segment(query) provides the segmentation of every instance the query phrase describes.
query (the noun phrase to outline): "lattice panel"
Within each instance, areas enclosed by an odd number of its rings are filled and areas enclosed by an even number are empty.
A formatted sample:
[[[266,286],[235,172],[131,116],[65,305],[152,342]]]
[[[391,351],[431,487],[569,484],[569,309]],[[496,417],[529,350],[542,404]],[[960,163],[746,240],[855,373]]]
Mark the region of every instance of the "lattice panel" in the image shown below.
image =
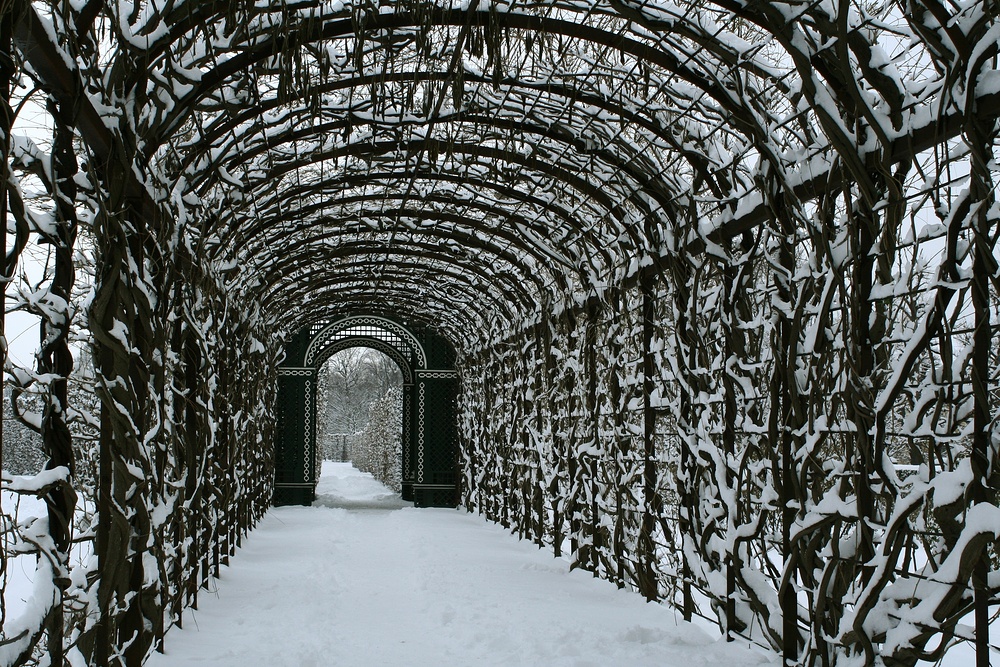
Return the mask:
[[[277,421],[275,471],[275,482],[279,484],[311,482],[313,477],[315,401],[313,399],[315,384],[314,378],[306,372],[296,369],[280,376],[277,407]]]
[[[377,351],[390,358],[397,366],[402,374],[404,383],[412,384],[413,376],[408,355],[407,349],[398,349],[391,344],[368,337],[360,338],[353,336],[351,337],[344,337],[330,345],[325,347],[323,352],[314,361],[316,368],[322,367],[331,357],[344,350],[353,347],[363,347]]]
[[[412,387],[404,388],[404,395],[402,413],[402,458],[403,466],[402,477],[404,482],[412,483],[414,479],[414,469],[412,459],[412,432],[413,394]]]
[[[305,363],[312,366],[316,361],[316,357],[337,342],[355,338],[364,338],[380,341],[398,351],[408,361],[412,359],[417,367],[426,367],[427,363],[426,355],[415,339],[403,328],[397,324],[386,319],[374,317],[354,317],[333,324],[327,323],[314,324],[310,328],[310,337],[313,341],[306,354]]]
[[[276,422],[275,453],[275,482],[278,483],[290,481],[287,475],[285,463],[288,439],[285,435],[289,420],[289,405],[292,399],[283,386],[277,393],[277,399],[275,409]]]
[[[457,450],[456,417],[456,398],[457,378],[450,376],[421,378],[418,382],[417,416],[418,422],[418,445],[423,444],[418,450],[418,483],[435,484],[454,484],[456,479],[456,454]]]
[[[293,383],[282,378],[281,383],[282,387],[278,393],[277,416],[276,461],[275,460],[276,483],[282,483],[294,481],[294,472],[289,459],[294,456],[293,437],[291,431],[295,430],[296,421],[298,421],[296,413],[296,403],[301,401],[301,397]]]

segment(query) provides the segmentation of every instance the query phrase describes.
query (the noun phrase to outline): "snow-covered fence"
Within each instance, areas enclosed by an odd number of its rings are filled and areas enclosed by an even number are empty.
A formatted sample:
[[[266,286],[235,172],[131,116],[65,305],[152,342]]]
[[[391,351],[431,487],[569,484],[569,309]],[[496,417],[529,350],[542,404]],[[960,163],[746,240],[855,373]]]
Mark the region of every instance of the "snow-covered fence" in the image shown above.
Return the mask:
[[[719,621],[722,627],[780,649],[789,633],[808,660],[874,653],[903,660],[948,642],[973,605],[980,579],[971,563],[990,568],[987,549],[1000,529],[995,504],[995,480],[975,464],[973,372],[977,347],[970,337],[971,314],[954,307],[935,314],[941,290],[904,260],[893,260],[877,282],[891,290],[864,305],[852,265],[830,266],[826,247],[806,240],[795,248],[804,254],[800,266],[827,266],[783,284],[775,276],[781,264],[756,245],[734,252],[733,262],[675,263],[672,271],[646,285],[627,286],[605,303],[556,316],[495,349],[486,349],[465,363],[463,416],[466,504],[603,577]],[[986,368],[997,368],[996,347],[979,352]],[[957,290],[956,301],[971,297],[968,284]]]
[[[275,367],[279,348],[259,313],[227,280],[226,273],[191,256],[172,229],[183,213],[168,207],[161,214],[157,244],[147,248],[129,241],[130,211],[98,217],[101,230],[97,253],[113,266],[133,265],[139,290],[115,280],[98,280],[88,320],[95,339],[98,396],[102,403],[96,545],[102,568],[80,628],[82,658],[101,664],[118,660],[102,654],[111,647],[122,646],[125,664],[139,664],[151,650],[158,648],[168,627],[181,621],[185,608],[197,603],[199,592],[233,553],[244,535],[270,505],[272,496]]]
[[[767,226],[709,256],[681,249],[609,291],[609,296],[559,313],[463,360],[463,462],[466,505],[606,578],[720,623],[722,629],[794,655],[798,664],[838,664],[843,660],[911,662],[973,636],[960,629],[979,613],[977,632],[985,633],[997,569],[992,554],[1000,529],[992,435],[1000,410],[995,402],[998,353],[991,316],[1000,306],[997,292],[986,287],[996,265],[967,250],[985,242],[972,211],[995,205],[995,183],[982,172],[978,203],[964,190],[942,196],[941,227],[920,229],[898,209],[873,210],[847,194],[847,205],[805,211],[788,207]],[[923,252],[943,235],[952,235],[935,264]],[[881,183],[882,193],[906,186],[899,180]],[[875,220],[885,241],[873,250]]]
[[[273,477],[274,370],[281,343],[255,306],[228,279],[232,270],[192,251],[199,233],[184,228],[191,216],[207,221],[207,214],[176,198],[159,201],[128,191],[130,164],[123,156],[102,155],[100,175],[82,170],[74,152],[69,102],[53,94],[48,101],[53,125],[50,155],[24,137],[10,145],[9,57],[1,62],[5,91],[0,109],[0,151],[8,188],[1,207],[14,229],[8,248],[4,297],[8,307],[35,315],[40,320],[40,343],[34,368],[20,368],[5,358],[6,383],[20,424],[39,433],[45,468],[33,477],[2,476],[4,494],[38,495],[48,509],[42,516],[3,516],[4,564],[17,554],[37,557],[32,595],[19,615],[9,615],[0,596],[0,664],[141,664],[191,605],[271,502]],[[9,53],[11,15],[0,14],[0,30]],[[15,269],[40,272],[41,280],[13,279]],[[42,262],[27,255],[47,246],[53,248]],[[28,182],[36,187],[29,202],[21,198]],[[7,569],[3,569],[0,591],[7,589]],[[70,562],[71,547],[82,559]],[[78,248],[77,233],[87,235]]]

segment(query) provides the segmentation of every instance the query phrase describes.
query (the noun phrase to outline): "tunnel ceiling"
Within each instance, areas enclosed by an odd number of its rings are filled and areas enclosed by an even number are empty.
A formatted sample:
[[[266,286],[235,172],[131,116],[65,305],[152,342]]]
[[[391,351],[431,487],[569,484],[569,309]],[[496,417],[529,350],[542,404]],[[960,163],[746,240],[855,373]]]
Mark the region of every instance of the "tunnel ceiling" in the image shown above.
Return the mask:
[[[477,347],[537,318],[542,309],[562,309],[598,295],[681,245],[710,248],[749,227],[762,199],[755,191],[767,175],[797,194],[864,159],[864,142],[873,134],[884,144],[919,127],[922,110],[932,107],[941,82],[909,24],[890,9],[857,6],[833,22],[823,3],[609,1],[549,2],[215,2],[170,0],[152,3],[82,3],[71,17],[48,16],[77,42],[63,46],[84,64],[80,73],[94,107],[127,110],[118,120],[135,139],[135,176],[153,196],[186,211],[193,246],[263,306],[274,322],[289,331],[321,317],[362,310],[435,325],[464,349]],[[868,130],[844,125],[844,110],[867,119]],[[848,81],[837,59],[849,58],[860,75]]]

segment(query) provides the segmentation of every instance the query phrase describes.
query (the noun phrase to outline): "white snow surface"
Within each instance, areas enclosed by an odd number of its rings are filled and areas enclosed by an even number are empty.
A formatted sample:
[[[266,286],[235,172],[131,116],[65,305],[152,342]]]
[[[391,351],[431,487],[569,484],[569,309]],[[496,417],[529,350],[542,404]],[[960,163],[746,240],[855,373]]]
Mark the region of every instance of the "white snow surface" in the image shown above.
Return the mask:
[[[184,628],[174,628],[166,635],[166,654],[153,656],[148,667],[211,665],[215,667],[436,666],[629,666],[688,667],[723,665],[730,667],[777,664],[774,655],[713,639],[702,629],[677,618],[675,612],[579,570],[570,572],[567,562],[464,510],[414,508],[350,464],[325,462],[314,507],[274,507],[248,537],[212,592],[201,591],[198,611],[185,611]]]

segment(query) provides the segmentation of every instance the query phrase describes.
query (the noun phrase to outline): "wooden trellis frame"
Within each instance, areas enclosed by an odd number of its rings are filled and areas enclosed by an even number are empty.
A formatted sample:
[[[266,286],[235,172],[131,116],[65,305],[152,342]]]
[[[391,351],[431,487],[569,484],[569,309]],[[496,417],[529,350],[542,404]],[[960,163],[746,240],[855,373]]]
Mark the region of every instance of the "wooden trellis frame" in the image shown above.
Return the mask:
[[[41,310],[48,333],[38,369],[7,369],[10,380],[42,387],[49,415],[43,429],[53,478],[8,485],[43,492],[49,504],[54,598],[45,619],[5,638],[22,664],[43,634],[56,663],[67,649],[98,665],[141,663],[271,501],[275,369],[289,335],[318,321],[365,311],[438,329],[458,350],[465,503],[588,569],[781,651],[788,662],[822,665],[859,659],[909,664],[948,649],[964,614],[974,613],[979,664],[987,665],[996,539],[996,284],[997,7],[986,0],[959,7],[930,0],[880,8],[857,3],[558,1],[446,3],[170,2],[138,5],[14,1],[0,7],[1,150],[8,188],[2,206],[14,226],[3,275],[12,279],[28,240],[38,237],[57,248],[52,307],[5,288],[6,302]],[[95,290],[85,309],[99,399],[96,560],[86,589],[71,589],[65,574],[75,461],[62,415],[73,373],[66,337],[74,320],[68,292],[85,267],[71,264],[77,230],[93,241]],[[12,139],[24,76],[51,102],[52,156]],[[17,186],[30,174],[51,174],[43,196],[56,221],[51,232]]]

